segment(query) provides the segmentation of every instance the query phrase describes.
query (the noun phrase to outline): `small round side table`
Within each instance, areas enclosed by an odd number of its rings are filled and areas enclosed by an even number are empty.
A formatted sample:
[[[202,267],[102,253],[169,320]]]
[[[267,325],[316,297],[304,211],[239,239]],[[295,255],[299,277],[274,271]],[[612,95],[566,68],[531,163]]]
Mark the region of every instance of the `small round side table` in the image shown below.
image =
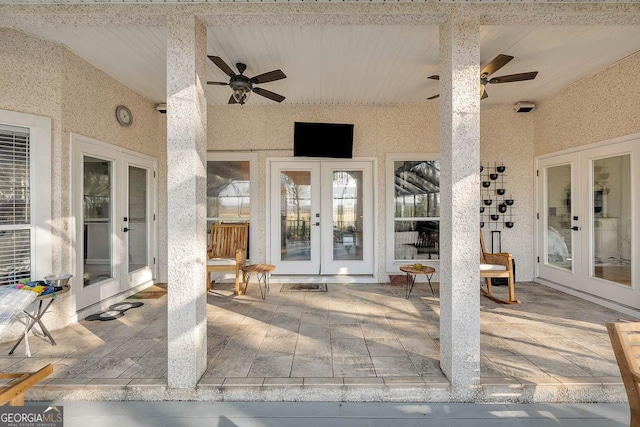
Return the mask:
[[[266,294],[269,290],[269,283],[270,273],[275,270],[275,266],[271,264],[251,264],[243,267],[242,266],[242,270],[245,275],[246,280],[245,289],[248,287],[250,276],[252,274],[256,274],[258,280],[258,284],[261,294],[263,301],[266,297]],[[264,290],[263,292],[262,286],[264,286]]]
[[[409,264],[400,266],[400,270],[407,274],[406,289],[406,299],[408,299],[415,283],[416,276],[419,274],[425,274],[432,292],[432,295],[435,296],[432,286],[431,281],[432,276],[435,272],[435,268],[423,265],[421,268],[415,268],[415,264]]]

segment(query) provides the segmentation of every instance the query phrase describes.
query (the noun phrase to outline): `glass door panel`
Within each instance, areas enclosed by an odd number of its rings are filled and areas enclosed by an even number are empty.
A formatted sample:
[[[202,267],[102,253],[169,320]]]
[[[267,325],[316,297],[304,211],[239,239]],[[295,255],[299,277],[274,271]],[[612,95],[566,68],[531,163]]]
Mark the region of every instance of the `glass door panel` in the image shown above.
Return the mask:
[[[631,158],[629,154],[625,155],[593,160],[592,165],[593,189],[592,204],[593,208],[592,237],[593,256],[592,269],[592,276],[630,287],[631,283],[631,238],[632,234],[631,213]]]
[[[84,287],[94,285],[100,282],[114,277],[113,264],[113,242],[111,237],[113,232],[113,176],[114,166],[112,161],[89,156],[83,156],[82,171],[82,208],[83,216],[82,220],[83,236],[83,283]]]
[[[566,164],[547,168],[545,173],[546,179],[546,199],[547,227],[546,264],[550,266],[556,267],[572,271],[573,267],[572,260],[572,228],[571,214],[572,198],[571,175],[571,164]]]
[[[582,263],[580,257],[580,248],[581,236],[579,231],[581,214],[579,210],[581,205],[580,198],[581,193],[577,187],[579,172],[579,156],[576,152],[538,161],[539,173],[541,178],[538,182],[538,203],[540,207],[540,217],[538,235],[538,273],[540,277],[576,289],[581,289],[581,282],[579,276]]]
[[[287,261],[301,260],[306,261],[311,260],[311,244],[310,240],[311,232],[311,171],[280,171],[280,189],[282,196],[280,209],[281,229],[281,259]]]
[[[321,274],[343,275],[362,274],[373,274],[374,265],[373,258],[373,192],[372,163],[359,161],[332,161],[322,163],[321,181],[322,185],[322,202],[321,211],[323,220],[321,224],[322,246],[322,259]]]
[[[320,269],[320,212],[319,208],[320,202],[319,164],[315,162],[272,162],[271,167],[271,243],[270,241],[272,263],[276,266],[276,271],[281,274],[318,274]]]
[[[362,194],[362,171],[333,171],[332,182],[332,211],[333,251],[332,255],[334,261],[347,260],[363,260],[363,245],[362,224],[362,209],[363,205]]]
[[[147,183],[147,170],[145,169],[130,165],[128,169],[128,215],[127,219],[128,225],[126,226],[128,234],[128,273],[148,266],[148,244],[149,238],[148,228],[149,228]]]

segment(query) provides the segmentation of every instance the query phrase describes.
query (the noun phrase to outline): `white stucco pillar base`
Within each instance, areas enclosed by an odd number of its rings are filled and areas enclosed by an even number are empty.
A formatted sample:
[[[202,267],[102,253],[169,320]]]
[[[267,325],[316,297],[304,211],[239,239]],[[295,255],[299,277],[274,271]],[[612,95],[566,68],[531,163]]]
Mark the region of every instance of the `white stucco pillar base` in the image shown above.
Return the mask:
[[[206,102],[204,91],[206,80],[206,27],[192,15],[169,15],[167,23],[168,28],[167,51],[167,157],[168,297],[168,387],[185,388],[195,387],[206,368],[207,360],[206,285]]]
[[[452,384],[454,400],[471,400],[479,383],[480,351],[479,306],[479,169],[480,113],[479,74],[480,70],[479,17],[473,14],[467,14],[461,6],[461,13],[453,15],[440,29],[440,91],[441,189],[441,235],[440,287],[441,305],[440,332],[441,344],[441,368]]]

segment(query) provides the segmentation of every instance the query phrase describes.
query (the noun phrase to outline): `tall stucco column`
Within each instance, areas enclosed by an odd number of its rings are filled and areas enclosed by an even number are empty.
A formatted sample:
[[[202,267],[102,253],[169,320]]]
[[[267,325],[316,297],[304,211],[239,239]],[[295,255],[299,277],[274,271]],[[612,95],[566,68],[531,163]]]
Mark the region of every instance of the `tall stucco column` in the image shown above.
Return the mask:
[[[207,367],[207,354],[206,289],[205,283],[206,269],[206,103],[204,88],[206,81],[206,28],[192,15],[168,15],[167,62],[167,220],[168,280],[168,387],[187,388],[195,387]]]
[[[480,60],[479,17],[467,11],[468,7],[462,6],[440,28],[440,82],[441,202],[441,258],[440,262],[441,294],[440,334],[441,344],[441,368],[452,384],[454,399],[467,400],[472,399],[475,387],[479,382],[480,350],[479,306],[479,193],[480,103],[479,84]]]

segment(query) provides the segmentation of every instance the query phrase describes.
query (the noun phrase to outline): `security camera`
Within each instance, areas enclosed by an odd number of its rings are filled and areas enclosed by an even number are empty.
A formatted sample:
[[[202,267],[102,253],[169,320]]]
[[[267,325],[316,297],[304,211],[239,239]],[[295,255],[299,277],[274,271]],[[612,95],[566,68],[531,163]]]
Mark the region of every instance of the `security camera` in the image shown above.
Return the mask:
[[[527,101],[520,101],[515,104],[514,109],[517,113],[529,112],[535,109],[535,105],[533,102]]]
[[[167,110],[167,104],[165,103],[161,103],[156,106],[157,111],[162,114],[166,114]]]

